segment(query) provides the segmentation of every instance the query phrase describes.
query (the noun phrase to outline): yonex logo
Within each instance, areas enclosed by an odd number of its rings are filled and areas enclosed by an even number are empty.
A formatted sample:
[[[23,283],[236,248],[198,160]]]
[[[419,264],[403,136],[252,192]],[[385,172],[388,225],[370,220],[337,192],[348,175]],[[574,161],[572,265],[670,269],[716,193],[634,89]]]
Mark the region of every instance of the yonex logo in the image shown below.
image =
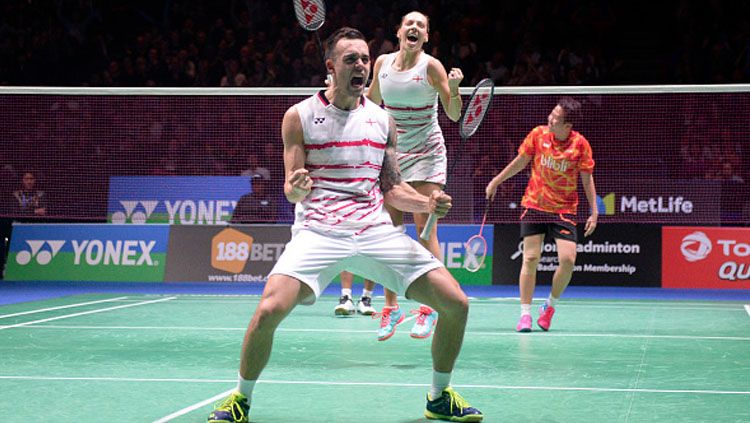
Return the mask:
[[[113,223],[122,224],[126,223],[141,224],[146,223],[148,219],[154,211],[158,204],[158,200],[123,200],[119,202],[123,207],[125,211],[116,212],[112,214],[111,221]],[[139,204],[143,207],[143,211],[135,211]]]
[[[314,117],[313,121],[315,125],[316,124],[321,124],[325,121],[325,117]]]
[[[65,240],[27,240],[26,242],[30,248],[30,252],[25,250],[20,252],[16,255],[16,262],[20,265],[26,265],[30,263],[32,259],[36,259],[36,262],[40,265],[47,265],[56,256],[65,243]],[[50,249],[42,249],[46,244]]]
[[[693,262],[705,259],[712,250],[712,243],[705,233],[698,231],[696,231],[684,237],[681,244],[680,249],[685,259],[689,262]]]

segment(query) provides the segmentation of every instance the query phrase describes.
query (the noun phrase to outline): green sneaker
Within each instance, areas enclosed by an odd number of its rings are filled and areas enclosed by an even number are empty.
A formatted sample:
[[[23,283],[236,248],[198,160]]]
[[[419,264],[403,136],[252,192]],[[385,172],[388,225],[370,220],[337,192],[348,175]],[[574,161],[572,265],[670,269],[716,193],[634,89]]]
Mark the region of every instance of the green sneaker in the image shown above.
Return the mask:
[[[240,393],[235,391],[221,403],[217,405],[208,418],[207,423],[249,423],[248,417],[249,407],[247,397]]]
[[[470,405],[465,399],[450,387],[446,387],[442,392],[441,396],[431,401],[428,393],[427,398],[427,403],[424,415],[429,419],[441,420],[459,422],[481,422],[483,419],[483,414],[478,410]]]

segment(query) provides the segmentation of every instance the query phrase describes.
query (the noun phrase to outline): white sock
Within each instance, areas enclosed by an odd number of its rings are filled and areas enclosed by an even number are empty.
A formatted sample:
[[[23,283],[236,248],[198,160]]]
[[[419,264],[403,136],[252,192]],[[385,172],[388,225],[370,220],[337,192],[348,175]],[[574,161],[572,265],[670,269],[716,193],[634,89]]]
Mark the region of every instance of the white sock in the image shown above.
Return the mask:
[[[531,304],[521,304],[521,316],[526,315],[531,315]]]
[[[433,380],[431,388],[429,394],[429,398],[432,400],[439,398],[441,395],[443,390],[450,385],[451,375],[452,377],[452,372],[445,373],[439,372],[433,370]]]
[[[362,297],[367,297],[372,298],[373,291],[363,289],[362,293]]]
[[[341,295],[343,296],[347,296],[350,298],[352,298],[352,290],[350,289],[341,289]]]
[[[552,294],[551,293],[546,301],[547,305],[554,308],[559,300],[559,298],[556,298],[552,296]]]
[[[250,403],[250,399],[252,395],[257,380],[245,380],[238,372],[238,381],[237,390],[248,398],[248,403]]]

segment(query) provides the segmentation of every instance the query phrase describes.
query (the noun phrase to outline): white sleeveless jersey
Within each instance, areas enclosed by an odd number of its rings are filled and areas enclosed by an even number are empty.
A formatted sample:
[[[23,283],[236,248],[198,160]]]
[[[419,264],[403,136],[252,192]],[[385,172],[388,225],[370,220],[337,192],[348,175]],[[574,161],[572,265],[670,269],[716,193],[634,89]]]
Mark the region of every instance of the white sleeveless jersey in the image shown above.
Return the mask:
[[[445,184],[447,159],[443,135],[438,122],[438,91],[430,85],[427,79],[427,67],[431,56],[423,51],[417,63],[413,68],[403,71],[394,71],[393,64],[398,52],[385,55],[378,77],[381,94],[386,109],[393,117],[397,126],[399,161],[403,181],[426,181]]]
[[[383,205],[384,199],[380,187],[379,179],[387,142],[389,123],[388,114],[362,95],[359,107],[350,111],[341,110],[329,102],[322,91],[315,95],[295,105],[301,119],[306,157],[305,167],[310,173],[313,183],[312,190],[295,208],[295,218],[294,229],[306,228],[325,234],[343,236],[359,234],[374,226],[393,224]]]

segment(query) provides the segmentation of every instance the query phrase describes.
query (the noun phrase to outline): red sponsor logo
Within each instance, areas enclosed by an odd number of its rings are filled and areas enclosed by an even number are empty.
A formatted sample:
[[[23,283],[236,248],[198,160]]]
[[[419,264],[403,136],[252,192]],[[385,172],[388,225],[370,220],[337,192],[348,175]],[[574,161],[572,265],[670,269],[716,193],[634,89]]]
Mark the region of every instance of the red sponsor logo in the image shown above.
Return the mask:
[[[667,288],[750,289],[750,228],[686,227],[662,227],[662,286]]]

